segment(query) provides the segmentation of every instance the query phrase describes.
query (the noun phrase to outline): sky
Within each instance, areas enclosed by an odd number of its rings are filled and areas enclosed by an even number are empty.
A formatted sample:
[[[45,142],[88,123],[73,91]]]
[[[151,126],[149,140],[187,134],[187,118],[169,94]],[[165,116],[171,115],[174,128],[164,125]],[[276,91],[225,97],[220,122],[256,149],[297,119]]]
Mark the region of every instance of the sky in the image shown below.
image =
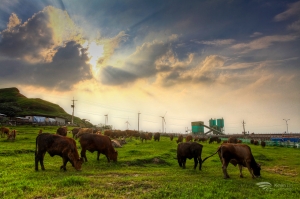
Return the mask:
[[[210,119],[224,118],[224,133],[229,134],[242,134],[244,120],[246,132],[267,133],[300,132],[300,0],[287,1],[281,0],[251,0],[247,1],[233,0],[130,0],[123,1],[111,0],[33,0],[29,1],[13,0],[1,0],[0,9],[0,88],[17,87],[23,95],[29,98],[40,98],[58,104],[68,113],[72,115],[72,99],[75,104],[74,115],[87,120],[94,124],[107,124],[121,130],[129,129],[155,132],[184,133],[186,129],[191,129],[191,121],[202,121],[208,126]]]

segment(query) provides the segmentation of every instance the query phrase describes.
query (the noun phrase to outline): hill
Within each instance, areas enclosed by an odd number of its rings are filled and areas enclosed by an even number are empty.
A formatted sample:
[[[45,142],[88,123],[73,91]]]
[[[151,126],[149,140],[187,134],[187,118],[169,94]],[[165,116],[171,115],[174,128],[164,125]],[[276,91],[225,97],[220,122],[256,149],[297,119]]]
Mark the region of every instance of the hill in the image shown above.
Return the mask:
[[[49,117],[59,117],[64,118],[68,121],[71,121],[72,116],[64,111],[65,110],[58,105],[38,98],[28,98],[22,94],[20,92],[17,88],[13,87],[14,88],[6,88],[0,89],[0,113],[5,114],[10,117],[34,115]],[[79,124],[84,124],[86,123],[79,118],[74,116],[74,123]]]

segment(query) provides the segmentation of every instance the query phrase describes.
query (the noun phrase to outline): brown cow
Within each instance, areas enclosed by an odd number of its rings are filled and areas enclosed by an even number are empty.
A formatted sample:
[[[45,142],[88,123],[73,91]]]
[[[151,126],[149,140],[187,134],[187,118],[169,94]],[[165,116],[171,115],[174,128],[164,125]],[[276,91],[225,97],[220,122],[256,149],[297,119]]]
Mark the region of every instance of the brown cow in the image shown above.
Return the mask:
[[[261,141],[261,145],[263,149],[266,145],[266,142],[265,141]]]
[[[109,162],[111,161],[109,160],[117,161],[118,152],[113,148],[111,140],[108,136],[96,134],[91,134],[87,133],[81,135],[79,141],[82,149],[81,152],[81,157],[85,159],[86,163],[87,162],[86,151],[87,150],[93,153],[95,151],[97,151],[97,160],[99,160],[100,153],[104,154]]]
[[[148,133],[140,133],[140,139],[143,143],[144,139],[145,141],[150,140],[148,136]]]
[[[56,134],[64,136],[67,136],[67,127],[65,126],[61,127],[59,127],[56,132]]]
[[[16,132],[17,131],[13,130],[8,134],[7,139],[7,140],[11,140],[14,141],[16,137]]]
[[[228,143],[237,143],[238,141],[236,137],[229,137],[228,140],[227,144]]]
[[[76,127],[71,130],[73,136],[73,140],[75,137],[78,133],[81,128],[80,127]]]
[[[179,135],[178,138],[178,140],[176,142],[178,143],[183,142],[183,135]]]
[[[199,170],[201,170],[202,165],[202,161],[201,156],[203,145],[200,144],[196,142],[187,142],[183,143],[179,143],[177,149],[177,157],[179,166],[185,169],[186,159],[189,158],[189,159],[194,158],[194,168],[195,170],[199,161]]]
[[[77,134],[75,135],[75,139],[76,139],[83,135],[84,134],[92,134],[93,133],[93,129],[91,128],[80,128]]]
[[[159,134],[158,132],[154,134],[154,141],[157,141],[155,140],[160,141],[160,132]]]
[[[187,135],[186,139],[186,143],[187,142],[191,141],[192,143],[193,139],[192,135]]]
[[[242,170],[242,166],[247,167],[249,171],[252,176],[252,178],[259,177],[260,177],[260,172],[261,168],[259,164],[257,164],[252,154],[251,149],[248,145],[242,144],[232,144],[228,143],[226,144],[222,144],[215,153],[205,158],[202,162],[202,163],[207,159],[212,156],[218,153],[220,160],[221,160],[224,177],[225,178],[229,178],[229,176],[227,172],[227,167],[229,163],[229,162],[235,166],[238,164],[239,165],[240,175],[241,179],[243,177]]]
[[[43,132],[41,128],[38,133],[39,134],[41,134]]]
[[[173,140],[174,136],[172,133],[170,136],[169,135],[171,142]]]
[[[43,170],[45,170],[44,165],[44,157],[46,152],[48,152],[52,158],[55,154],[61,156],[63,160],[63,164],[60,168],[60,169],[64,169],[65,172],[66,170],[66,165],[68,161],[70,161],[73,167],[77,170],[81,170],[81,166],[83,162],[83,158],[79,158],[79,155],[77,149],[75,140],[71,138],[55,134],[46,133],[42,133],[37,136],[36,140],[35,161],[35,170],[38,171],[38,163],[39,161],[42,169]]]
[[[5,127],[1,127],[0,130],[1,128],[1,139],[6,133],[7,137],[9,134],[9,128]]]
[[[256,140],[255,139],[253,144],[255,145],[259,145],[259,142]]]

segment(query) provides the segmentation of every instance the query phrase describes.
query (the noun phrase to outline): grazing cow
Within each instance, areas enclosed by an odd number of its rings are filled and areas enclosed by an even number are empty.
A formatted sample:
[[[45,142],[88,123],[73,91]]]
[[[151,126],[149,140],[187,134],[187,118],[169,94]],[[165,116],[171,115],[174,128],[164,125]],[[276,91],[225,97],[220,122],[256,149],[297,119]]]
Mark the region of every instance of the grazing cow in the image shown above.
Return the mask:
[[[186,139],[186,143],[187,142],[191,141],[192,143],[193,139],[192,135],[187,135]]]
[[[199,142],[200,140],[201,139],[197,136],[195,136],[194,141],[195,142]]]
[[[178,143],[183,142],[183,135],[179,135],[178,138],[178,140],[176,142]]]
[[[172,133],[170,136],[169,135],[171,142],[173,140],[174,136]]]
[[[261,141],[261,145],[263,149],[266,145],[266,142],[265,141]]]
[[[80,127],[76,127],[71,130],[73,136],[73,140],[75,137],[78,133],[81,128]]]
[[[256,139],[253,144],[255,145],[259,145],[259,143]]]
[[[80,128],[77,134],[75,135],[75,139],[78,138],[84,134],[92,134],[93,133],[93,129],[91,128]]]
[[[154,134],[154,141],[160,141],[160,132],[159,134],[158,132]]]
[[[235,166],[238,164],[239,165],[240,175],[241,179],[243,177],[242,170],[242,166],[247,167],[249,171],[252,176],[252,178],[259,177],[260,177],[260,172],[261,168],[259,164],[257,164],[252,154],[251,149],[248,145],[242,144],[232,144],[228,143],[226,144],[222,144],[215,153],[205,158],[202,162],[202,163],[207,159],[212,156],[218,153],[220,159],[222,164],[222,168],[224,176],[224,178],[229,178],[229,176],[227,172],[227,167],[229,163],[229,162]]]
[[[200,144],[196,142],[184,142],[180,143],[179,142],[177,149],[177,157],[179,166],[185,169],[186,160],[187,158],[189,159],[194,158],[194,168],[195,170],[199,161],[199,170],[201,170],[202,165],[202,161],[201,156],[203,145]]]
[[[5,127],[1,127],[0,130],[1,128],[1,139],[4,135],[5,137],[5,133],[8,137],[9,133],[9,128]]]
[[[228,143],[237,143],[238,141],[236,137],[229,137],[228,140],[227,144]]]
[[[252,138],[250,141],[251,144],[254,144],[254,140]]]
[[[146,134],[148,134],[148,139],[151,140],[152,140],[152,138],[153,134],[150,132]]]
[[[16,132],[17,131],[13,130],[8,134],[7,139],[7,140],[11,140],[14,141],[16,137]]]
[[[143,143],[144,139],[145,141],[150,140],[148,136],[148,133],[140,133],[140,139]]]
[[[38,171],[38,163],[39,161],[42,169],[43,170],[45,170],[44,165],[44,157],[46,152],[48,152],[52,158],[55,154],[61,156],[63,160],[63,165],[59,168],[65,170],[66,172],[66,165],[68,161],[70,161],[73,167],[77,170],[81,170],[81,166],[83,162],[83,158],[79,158],[79,155],[77,149],[75,140],[71,138],[55,134],[46,133],[42,133],[37,136],[36,140],[35,161],[35,170]]]
[[[86,151],[87,150],[93,153],[95,151],[97,151],[97,160],[99,160],[100,153],[104,154],[109,162],[111,161],[109,160],[117,161],[118,152],[113,148],[111,140],[108,136],[96,134],[92,134],[86,133],[80,136],[79,141],[82,149],[81,152],[81,157],[85,159],[86,163],[87,162]]]
[[[214,141],[218,143],[222,142],[221,141],[221,139],[216,136],[212,137],[209,139],[209,144],[213,143]]]
[[[200,140],[198,141],[205,142],[207,141],[207,138],[203,137],[198,139]]]
[[[56,134],[64,136],[67,136],[67,127],[65,126],[61,127],[59,127],[56,132]]]

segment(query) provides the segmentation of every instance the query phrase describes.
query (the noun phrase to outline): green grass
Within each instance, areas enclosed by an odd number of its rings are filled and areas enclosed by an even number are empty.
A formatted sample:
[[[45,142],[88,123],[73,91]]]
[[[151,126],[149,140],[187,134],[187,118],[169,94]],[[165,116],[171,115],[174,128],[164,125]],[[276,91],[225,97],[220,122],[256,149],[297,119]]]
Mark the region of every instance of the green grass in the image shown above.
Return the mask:
[[[300,180],[299,176],[300,168],[300,149],[277,147],[267,147],[263,149],[259,146],[250,145],[255,158],[262,166],[261,178],[252,179],[247,169],[243,169],[244,178],[239,178],[239,168],[229,164],[228,171],[231,178],[224,180],[220,161],[217,155],[206,160],[202,167],[202,171],[193,169],[193,160],[187,160],[186,169],[180,168],[175,158],[177,145],[175,141],[170,141],[167,137],[162,137],[160,142],[148,141],[144,143],[133,138],[122,148],[117,149],[119,154],[117,163],[108,163],[104,155],[100,155],[100,161],[95,160],[97,153],[87,152],[88,161],[82,165],[82,171],[77,171],[68,163],[66,172],[59,170],[62,163],[62,158],[58,156],[51,157],[46,153],[44,162],[46,170],[35,172],[34,167],[35,138],[39,128],[21,126],[16,128],[18,134],[14,142],[8,141],[4,138],[0,138],[0,185],[0,198],[286,198],[298,198],[300,194]],[[203,158],[215,152],[219,144],[200,143],[204,145],[202,157]],[[268,182],[272,184],[272,189],[265,190],[258,186],[257,182]],[[58,127],[45,127],[44,132],[54,133]],[[79,154],[81,149],[77,141]]]

